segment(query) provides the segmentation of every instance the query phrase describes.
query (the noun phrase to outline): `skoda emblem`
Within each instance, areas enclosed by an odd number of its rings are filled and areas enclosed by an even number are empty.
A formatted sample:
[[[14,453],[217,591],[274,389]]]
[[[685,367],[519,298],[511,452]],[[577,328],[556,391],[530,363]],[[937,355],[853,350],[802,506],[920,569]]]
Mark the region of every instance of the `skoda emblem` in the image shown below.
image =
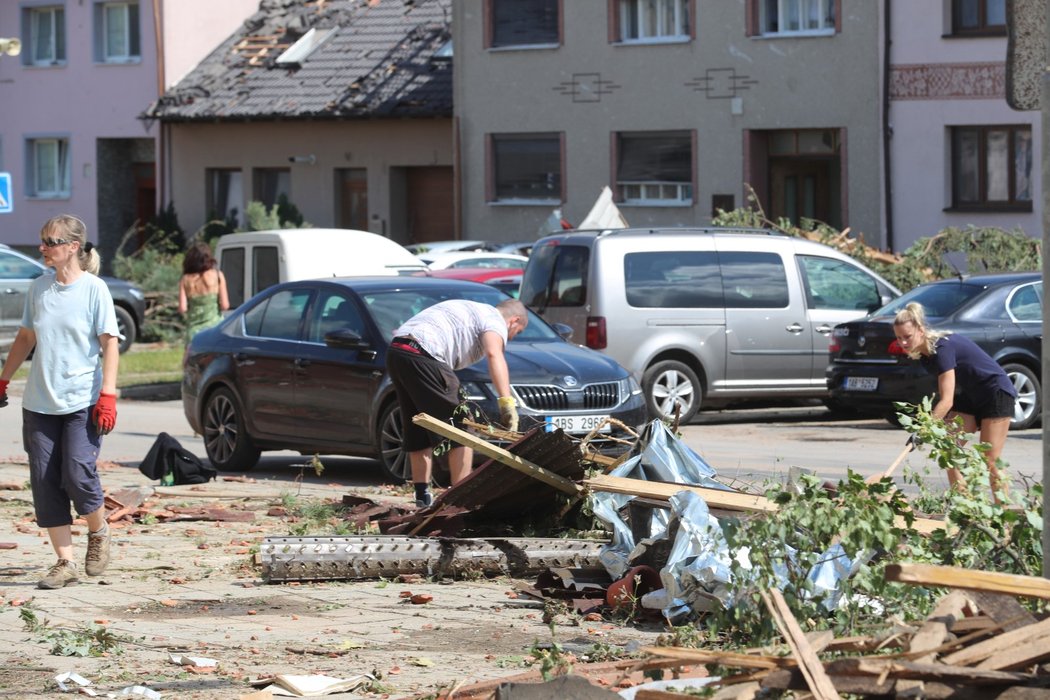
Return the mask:
[[[866,339],[863,335],[858,338],[858,346],[862,348],[866,345]]]
[[[566,376],[562,378],[565,386],[570,387],[575,387],[578,382],[576,378],[572,376]]]

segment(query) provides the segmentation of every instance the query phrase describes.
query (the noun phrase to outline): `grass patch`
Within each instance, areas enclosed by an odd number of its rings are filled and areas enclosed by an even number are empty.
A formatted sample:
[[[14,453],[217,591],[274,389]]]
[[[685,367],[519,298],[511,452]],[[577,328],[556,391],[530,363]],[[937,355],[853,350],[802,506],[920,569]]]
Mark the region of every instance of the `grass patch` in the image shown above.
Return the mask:
[[[117,382],[118,388],[156,383],[179,382],[183,375],[181,364],[184,350],[182,345],[150,344],[152,345],[134,345],[121,356]],[[14,375],[15,380],[27,379],[29,362],[26,362]]]

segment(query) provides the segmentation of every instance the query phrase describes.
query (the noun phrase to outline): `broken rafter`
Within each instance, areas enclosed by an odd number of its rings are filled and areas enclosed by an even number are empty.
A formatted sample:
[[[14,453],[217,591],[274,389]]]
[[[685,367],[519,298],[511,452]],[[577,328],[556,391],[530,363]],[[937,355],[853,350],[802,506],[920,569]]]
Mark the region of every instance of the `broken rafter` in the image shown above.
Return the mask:
[[[812,694],[818,700],[838,700],[840,697],[834,685],[828,677],[824,667],[800,628],[781,592],[775,589],[760,592],[763,600],[773,617],[775,623],[798,662],[803,675]]]
[[[413,422],[457,443],[472,448],[476,451],[501,463],[573,496],[580,495],[582,488],[570,480],[457,428],[447,423],[438,420],[422,412],[413,417]]]
[[[885,570],[885,579],[889,581],[921,585],[989,591],[1045,599],[1050,599],[1050,581],[1044,578],[943,566],[911,563],[889,564]]]

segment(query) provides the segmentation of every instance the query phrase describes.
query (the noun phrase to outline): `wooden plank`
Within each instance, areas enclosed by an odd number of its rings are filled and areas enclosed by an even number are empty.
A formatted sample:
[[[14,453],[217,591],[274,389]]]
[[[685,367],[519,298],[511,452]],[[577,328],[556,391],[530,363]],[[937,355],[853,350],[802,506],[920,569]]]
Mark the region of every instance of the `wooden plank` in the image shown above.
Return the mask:
[[[773,616],[775,623],[791,649],[807,682],[808,687],[817,700],[837,700],[840,696],[825,671],[822,663],[813,650],[798,624],[781,592],[775,589],[761,592],[764,603]]]
[[[787,657],[726,652],[677,647],[645,647],[640,650],[641,653],[691,664],[715,664],[738,668],[761,669],[770,669],[790,667],[796,665],[796,660]]]
[[[413,422],[457,443],[472,448],[476,451],[501,463],[573,496],[580,495],[582,488],[570,480],[472,435],[449,424],[438,420],[424,413],[413,416]]]
[[[749,512],[775,512],[778,508],[773,502],[762,496],[682,484],[674,484],[605,475],[599,475],[582,482],[584,486],[597,491],[643,496],[665,501],[675,494],[683,490],[689,490],[701,496],[709,506],[725,508],[729,510]]]
[[[1031,639],[1021,646],[1001,652],[979,663],[976,668],[983,670],[997,670],[1006,671],[1023,669],[1042,662],[1050,657],[1050,636],[1043,636],[1036,639]]]
[[[1050,599],[1050,581],[1044,578],[943,566],[911,563],[889,564],[885,570],[885,579],[890,581],[929,586],[981,590],[1046,599]]]
[[[1029,674],[998,671],[984,671],[962,666],[953,666],[941,663],[931,663],[923,664],[893,659],[880,659],[873,657],[839,659],[828,663],[825,668],[829,675],[860,675],[880,677],[889,677],[950,682],[958,682],[976,685],[1008,685],[1031,682],[1032,678]]]
[[[778,508],[773,502],[762,496],[682,484],[673,484],[605,475],[600,475],[583,481],[583,485],[591,490],[640,496],[666,500],[679,491],[688,490],[700,495],[710,507],[718,507],[728,510],[747,512],[775,512]],[[921,518],[915,518],[912,526],[919,534],[928,534],[945,527],[944,521]],[[898,519],[897,525],[904,527],[903,519]]]
[[[970,602],[967,595],[959,591],[953,591],[939,600],[934,610],[912,638],[909,647],[909,652],[931,652],[942,645],[948,637],[948,633],[952,630],[956,619],[962,616],[963,610]],[[920,663],[933,661],[935,657],[934,652],[923,655],[910,657],[912,661]]]
[[[971,591],[970,595],[980,611],[986,615],[1004,631],[1010,631],[1038,622],[1037,618],[1019,603],[1015,597],[1008,595],[986,591]]]
[[[950,665],[969,666],[980,662],[1003,651],[1009,650],[1028,641],[1050,635],[1050,618],[1040,622],[1021,628],[1002,633],[944,656],[942,662]]]

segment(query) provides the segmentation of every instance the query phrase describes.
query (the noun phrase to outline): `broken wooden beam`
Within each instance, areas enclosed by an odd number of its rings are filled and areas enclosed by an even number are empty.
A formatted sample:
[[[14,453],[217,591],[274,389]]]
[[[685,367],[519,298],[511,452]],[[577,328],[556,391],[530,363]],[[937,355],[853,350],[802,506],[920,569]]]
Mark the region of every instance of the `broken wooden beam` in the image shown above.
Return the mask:
[[[776,512],[777,505],[763,496],[683,484],[674,484],[605,475],[599,475],[583,481],[583,485],[592,490],[653,498],[665,501],[675,494],[683,490],[688,490],[701,496],[710,507],[719,507],[729,510],[748,512]]]
[[[728,510],[747,512],[775,512],[777,508],[776,504],[763,496],[683,484],[676,484],[602,475],[582,481],[583,485],[593,490],[667,500],[676,493],[686,489],[701,496],[710,508],[721,508]],[[943,521],[915,517],[912,527],[921,534],[927,534],[946,526]],[[898,524],[903,527],[903,519],[899,519]]]
[[[888,564],[885,570],[885,580],[919,585],[987,591],[1045,599],[1050,599],[1050,580],[1041,577],[1027,576],[945,566],[913,563]]]
[[[763,600],[773,617],[775,624],[783,636],[797,661],[810,691],[817,700],[837,700],[840,696],[825,671],[823,665],[802,631],[781,592],[775,589],[760,592]]]
[[[476,451],[501,463],[547,484],[559,490],[574,496],[580,495],[582,488],[570,480],[455,427],[447,423],[440,421],[424,413],[412,417],[414,423],[457,443],[472,448]]]

